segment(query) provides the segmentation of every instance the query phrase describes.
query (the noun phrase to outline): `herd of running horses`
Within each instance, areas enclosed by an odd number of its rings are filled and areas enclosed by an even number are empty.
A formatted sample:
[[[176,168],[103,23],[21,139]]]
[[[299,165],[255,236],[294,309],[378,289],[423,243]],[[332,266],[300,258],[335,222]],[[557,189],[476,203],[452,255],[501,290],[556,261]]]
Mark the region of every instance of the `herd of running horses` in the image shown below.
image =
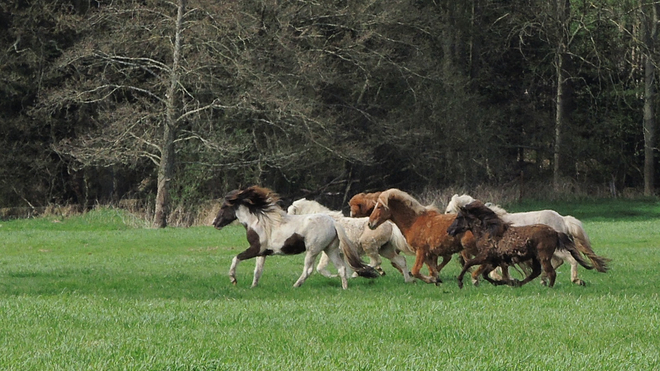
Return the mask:
[[[587,235],[578,219],[549,210],[520,213],[508,213],[498,206],[486,204],[467,195],[454,195],[444,212],[433,206],[425,206],[406,192],[393,188],[382,192],[357,194],[350,201],[350,217],[345,217],[342,212],[331,210],[315,201],[303,199],[296,200],[285,211],[280,205],[280,196],[270,189],[258,186],[235,190],[227,194],[213,223],[218,230],[237,220],[245,227],[249,247],[233,258],[229,273],[231,283],[236,284],[236,269],[240,261],[256,258],[252,287],[257,286],[262,273],[266,257],[270,255],[288,255],[305,253],[303,272],[293,287],[299,287],[312,274],[317,257],[321,255],[316,270],[327,277],[336,276],[326,268],[330,261],[335,266],[343,288],[347,288],[349,275],[373,278],[383,274],[380,257],[386,257],[402,275],[406,282],[411,282],[416,278],[427,283],[441,284],[440,272],[456,253],[463,267],[458,277],[459,288],[463,286],[463,277],[472,267],[471,277],[473,285],[478,285],[480,277],[495,285],[521,286],[540,276],[543,284],[552,287],[555,283],[557,267],[565,262],[571,265],[571,282],[580,285],[586,284],[578,276],[578,266],[603,272],[608,270],[608,259],[594,253]],[[522,280],[511,278],[508,267],[512,267],[525,276]],[[415,255],[415,262],[409,272],[405,257],[400,254]],[[430,275],[420,272],[425,264]],[[363,254],[369,257],[368,265],[362,259]]]

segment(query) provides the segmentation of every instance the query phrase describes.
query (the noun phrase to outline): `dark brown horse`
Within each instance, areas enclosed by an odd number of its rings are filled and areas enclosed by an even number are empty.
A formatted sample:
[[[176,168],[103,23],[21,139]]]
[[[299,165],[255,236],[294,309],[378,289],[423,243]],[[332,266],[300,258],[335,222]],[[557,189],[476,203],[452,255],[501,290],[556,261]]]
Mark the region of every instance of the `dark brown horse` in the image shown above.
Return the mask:
[[[369,228],[375,228],[387,220],[394,222],[405,236],[408,243],[415,252],[416,258],[411,274],[427,283],[437,283],[442,282],[438,277],[439,271],[450,261],[453,254],[458,253],[465,249],[476,251],[475,241],[472,233],[468,232],[460,236],[451,236],[447,234],[447,229],[455,219],[456,215],[444,214],[433,206],[424,206],[407,193],[397,189],[389,189],[380,194],[369,220]],[[431,276],[424,276],[420,271],[424,263],[428,266]],[[442,262],[438,267],[437,262],[439,256],[444,257]]]
[[[450,235],[454,236],[471,230],[476,239],[477,253],[475,257],[467,261],[458,277],[459,287],[463,286],[462,280],[464,275],[469,268],[480,264],[483,278],[494,284],[507,284],[513,286],[522,286],[540,275],[543,270],[548,279],[548,286],[553,287],[556,277],[556,273],[551,262],[554,253],[556,249],[568,251],[578,263],[587,269],[594,269],[582,257],[576,248],[574,243],[567,234],[558,232],[546,225],[538,224],[515,227],[499,218],[497,214],[487,207],[479,200],[460,208],[455,220],[447,230]],[[532,271],[523,281],[511,280],[494,280],[487,275],[498,266],[505,267],[530,260]]]

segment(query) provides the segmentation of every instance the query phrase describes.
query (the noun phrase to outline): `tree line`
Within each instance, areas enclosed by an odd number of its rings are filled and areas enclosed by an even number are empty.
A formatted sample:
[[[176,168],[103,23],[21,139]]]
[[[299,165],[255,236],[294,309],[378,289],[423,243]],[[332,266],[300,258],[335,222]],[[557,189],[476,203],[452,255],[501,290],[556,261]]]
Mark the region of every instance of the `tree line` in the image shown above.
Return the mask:
[[[232,189],[253,184],[267,185],[285,195],[310,196],[332,193],[339,204],[355,192],[397,187],[412,191],[453,185],[506,184],[520,177],[550,183],[558,190],[565,181],[639,188],[651,196],[658,176],[655,119],[658,3],[646,0],[554,0],[378,1],[266,0],[244,1],[179,0],[173,1],[8,0],[0,3],[0,152],[0,206],[107,203],[126,198],[148,200],[155,206],[154,225],[165,226],[173,205],[188,205],[221,196]]]

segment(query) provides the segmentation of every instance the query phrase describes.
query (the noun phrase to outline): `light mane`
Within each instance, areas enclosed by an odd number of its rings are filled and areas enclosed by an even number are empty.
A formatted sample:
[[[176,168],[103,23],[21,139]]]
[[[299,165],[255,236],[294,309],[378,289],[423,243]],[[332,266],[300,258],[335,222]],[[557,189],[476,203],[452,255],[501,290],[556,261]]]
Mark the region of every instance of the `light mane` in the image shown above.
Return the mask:
[[[501,217],[508,214],[508,212],[504,209],[498,205],[495,205],[489,202],[484,205],[494,212],[500,217]]]
[[[472,202],[476,199],[466,194],[460,195],[454,194],[446,208],[445,213],[458,213],[459,209]]]
[[[331,210],[325,206],[313,200],[308,200],[303,198],[293,202],[291,206],[288,208],[287,213],[291,215],[311,214],[320,213],[328,215],[337,220],[344,217],[343,213],[340,211],[335,211]]]
[[[392,200],[396,200],[402,203],[408,207],[412,210],[417,214],[421,214],[427,211],[434,210],[438,210],[433,206],[424,206],[409,194],[396,188],[393,188],[382,192],[378,199],[378,201],[386,207],[389,208],[389,202]]]
[[[458,194],[454,194],[451,199],[446,209],[445,213],[458,213],[459,209],[467,205],[476,200],[472,196],[465,194],[459,196]],[[508,212],[504,209],[498,205],[495,205],[489,202],[484,205],[490,209],[494,212],[500,217],[508,214]]]

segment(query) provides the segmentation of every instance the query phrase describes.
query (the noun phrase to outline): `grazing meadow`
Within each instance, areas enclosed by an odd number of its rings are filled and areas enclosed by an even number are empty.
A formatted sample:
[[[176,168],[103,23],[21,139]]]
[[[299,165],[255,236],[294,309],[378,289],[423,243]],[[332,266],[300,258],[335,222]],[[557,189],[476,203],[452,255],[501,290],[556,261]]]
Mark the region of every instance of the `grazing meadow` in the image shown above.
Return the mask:
[[[314,274],[298,289],[291,287],[301,273],[303,256],[268,257],[259,286],[250,289],[254,260],[239,264],[236,287],[230,284],[227,273],[232,257],[247,247],[244,227],[235,224],[219,231],[209,227],[150,229],[141,220],[121,210],[103,207],[75,217],[48,217],[0,222],[0,370],[459,370],[660,370],[660,203],[656,200],[590,200],[573,203],[529,203],[510,206],[509,212],[549,208],[581,218],[597,254],[611,258],[610,271],[604,274],[580,268],[580,277],[588,283],[583,287],[570,283],[569,266],[560,266],[555,288],[543,287],[538,279],[521,288],[497,287],[484,283],[459,289],[455,278],[460,269],[454,260],[441,273],[442,284],[404,283],[402,276],[384,259],[385,276],[372,280],[357,278],[349,280],[349,290],[342,290],[338,279]]]

